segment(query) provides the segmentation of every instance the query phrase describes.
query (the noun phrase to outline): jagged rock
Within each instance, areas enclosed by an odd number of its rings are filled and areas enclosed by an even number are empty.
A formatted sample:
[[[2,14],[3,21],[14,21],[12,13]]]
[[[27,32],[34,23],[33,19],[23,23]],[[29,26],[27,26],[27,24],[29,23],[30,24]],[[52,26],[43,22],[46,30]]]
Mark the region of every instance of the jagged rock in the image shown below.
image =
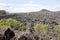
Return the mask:
[[[31,34],[25,34],[21,35],[21,37],[17,40],[39,40],[39,37],[35,35]]]
[[[15,34],[9,27],[5,32],[3,37],[2,40],[9,40],[15,36]]]

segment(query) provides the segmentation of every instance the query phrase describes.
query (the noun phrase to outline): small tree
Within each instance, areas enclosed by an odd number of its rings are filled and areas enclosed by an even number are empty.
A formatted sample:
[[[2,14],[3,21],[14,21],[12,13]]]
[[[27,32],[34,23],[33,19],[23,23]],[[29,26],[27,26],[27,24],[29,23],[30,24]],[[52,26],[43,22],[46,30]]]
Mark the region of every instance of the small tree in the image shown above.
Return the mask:
[[[2,16],[6,14],[7,12],[4,10],[0,10],[0,16]]]

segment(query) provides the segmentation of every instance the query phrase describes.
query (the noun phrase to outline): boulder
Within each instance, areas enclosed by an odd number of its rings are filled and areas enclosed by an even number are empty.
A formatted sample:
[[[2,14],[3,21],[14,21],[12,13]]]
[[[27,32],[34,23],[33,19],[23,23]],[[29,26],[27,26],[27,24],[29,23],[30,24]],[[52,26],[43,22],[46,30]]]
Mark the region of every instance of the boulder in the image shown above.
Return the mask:
[[[9,27],[4,33],[4,35],[2,39],[3,40],[9,40],[15,36],[15,34]]]

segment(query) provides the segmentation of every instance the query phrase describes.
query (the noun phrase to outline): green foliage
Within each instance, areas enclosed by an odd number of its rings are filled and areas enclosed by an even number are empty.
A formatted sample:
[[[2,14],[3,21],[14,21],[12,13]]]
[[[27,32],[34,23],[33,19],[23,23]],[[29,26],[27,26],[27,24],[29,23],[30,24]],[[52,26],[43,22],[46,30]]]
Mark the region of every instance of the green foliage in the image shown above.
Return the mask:
[[[22,26],[17,29],[21,31],[27,30],[26,29],[26,27],[24,25],[22,28]]]
[[[20,26],[21,24],[22,23],[14,19],[10,18],[6,20],[10,27],[11,25],[13,29],[14,26]]]
[[[60,25],[57,25],[55,29],[57,33],[57,35],[60,39]]]
[[[39,34],[43,35],[47,33],[48,25],[46,24],[35,24],[34,27],[35,32]]]
[[[2,19],[1,21],[0,19],[0,28],[8,28],[9,26],[7,22],[6,23],[6,19]]]
[[[9,19],[1,19],[0,22],[0,28],[9,28],[10,27],[15,29],[16,31],[16,29],[19,30],[24,30],[25,28],[20,21],[15,20],[17,19],[7,18]]]

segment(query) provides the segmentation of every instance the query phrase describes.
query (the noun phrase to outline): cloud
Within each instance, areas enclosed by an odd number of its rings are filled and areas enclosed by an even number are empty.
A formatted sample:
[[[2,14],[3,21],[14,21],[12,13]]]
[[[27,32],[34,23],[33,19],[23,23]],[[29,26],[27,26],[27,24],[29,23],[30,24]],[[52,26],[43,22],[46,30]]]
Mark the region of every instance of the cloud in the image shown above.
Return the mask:
[[[46,9],[54,11],[60,10],[60,5],[52,5],[54,6],[50,5],[46,5],[40,4],[36,4],[31,1],[27,2],[29,3],[23,4],[10,4],[0,3],[0,10],[5,10],[9,12],[29,12],[34,11],[38,11],[42,9]]]

